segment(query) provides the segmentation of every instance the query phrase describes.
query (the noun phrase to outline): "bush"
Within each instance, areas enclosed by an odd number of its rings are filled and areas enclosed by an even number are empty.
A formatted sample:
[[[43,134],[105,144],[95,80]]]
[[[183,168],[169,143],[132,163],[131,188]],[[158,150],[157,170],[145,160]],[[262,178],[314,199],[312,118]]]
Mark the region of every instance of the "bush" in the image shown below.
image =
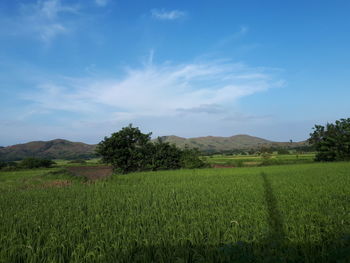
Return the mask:
[[[0,161],[0,169],[6,171],[14,171],[18,169],[18,163],[12,161],[10,162]]]
[[[7,163],[3,161],[0,161],[0,169],[1,169],[7,166]]]
[[[232,162],[228,162],[227,165],[233,165],[235,167],[243,167],[244,165],[244,164],[243,160],[237,159],[239,160],[233,160]]]
[[[172,145],[168,143],[163,142],[159,137],[158,140],[154,143],[153,147],[152,156],[151,160],[152,160],[150,169],[155,170],[174,169],[178,169],[182,167],[181,159],[183,154],[181,150],[174,145]]]
[[[185,149],[181,151],[181,161],[180,161],[182,169],[183,168],[192,169],[197,168],[201,168],[205,166],[205,163],[199,158],[200,154],[200,152],[196,149],[190,149],[186,147]]]
[[[288,154],[290,154],[289,150],[285,149],[278,149],[277,152],[279,155]]]
[[[55,164],[52,160],[35,158],[34,157],[30,157],[21,161],[20,166],[20,167],[29,169],[38,168],[45,167],[43,168],[48,168]]]
[[[69,161],[69,163],[74,164],[86,164],[87,162],[85,160],[81,159],[75,159],[77,160],[73,160]]]

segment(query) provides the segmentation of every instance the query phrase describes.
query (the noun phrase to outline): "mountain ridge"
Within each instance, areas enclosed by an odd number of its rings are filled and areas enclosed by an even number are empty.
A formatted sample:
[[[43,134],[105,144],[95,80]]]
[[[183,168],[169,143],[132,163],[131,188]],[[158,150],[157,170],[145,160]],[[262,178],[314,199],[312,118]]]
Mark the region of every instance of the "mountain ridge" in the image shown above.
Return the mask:
[[[70,159],[91,158],[96,156],[95,149],[97,144],[88,144],[81,142],[74,142],[62,139],[55,139],[48,141],[34,141],[0,148],[0,160],[7,161],[11,161],[20,160],[28,157],[32,157],[52,159]],[[306,141],[298,142],[276,142],[245,134],[240,134],[227,137],[219,136],[207,136],[188,138],[181,137],[173,135],[159,137],[164,142],[174,144],[181,148],[189,147],[192,148],[197,148],[201,151],[214,151],[221,152],[219,151],[241,150],[258,149],[262,147],[282,147],[287,148],[304,146],[308,145]],[[151,141],[157,140],[156,138]]]
[[[280,142],[272,141],[258,137],[252,136],[245,134],[237,134],[239,135],[228,136],[230,137],[213,136],[209,136],[189,138],[185,138],[177,136],[165,136],[159,137],[165,142],[173,143],[182,148],[187,146],[191,148],[197,148],[202,151],[221,151],[240,150],[257,149],[261,147],[287,147],[287,148],[304,146],[307,145],[307,141],[295,142]]]

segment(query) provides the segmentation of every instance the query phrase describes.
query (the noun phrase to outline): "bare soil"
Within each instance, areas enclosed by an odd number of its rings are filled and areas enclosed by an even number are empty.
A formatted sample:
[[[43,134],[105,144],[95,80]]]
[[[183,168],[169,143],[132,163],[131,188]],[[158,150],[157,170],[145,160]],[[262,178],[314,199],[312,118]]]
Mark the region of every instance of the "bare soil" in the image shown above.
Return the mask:
[[[113,173],[113,168],[110,166],[75,166],[73,167],[67,167],[66,169],[75,176],[82,176],[88,179],[89,180],[96,180],[104,178],[112,175]]]

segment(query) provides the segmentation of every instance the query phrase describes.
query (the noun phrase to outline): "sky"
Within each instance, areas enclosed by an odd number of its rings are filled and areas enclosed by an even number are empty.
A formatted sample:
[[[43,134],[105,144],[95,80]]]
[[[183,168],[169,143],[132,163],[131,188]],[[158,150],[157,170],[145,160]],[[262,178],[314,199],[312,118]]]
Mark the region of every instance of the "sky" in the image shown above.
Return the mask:
[[[350,116],[350,1],[344,0],[273,1],[249,0],[208,1],[204,0],[183,1],[87,0],[1,0],[0,5],[0,145],[4,146],[36,140],[49,140],[59,138],[88,143],[96,143],[130,123],[140,128],[143,133],[153,132],[152,136],[175,135],[184,137],[213,136],[230,136],[238,134],[246,134],[276,141],[299,141],[307,139],[315,124],[323,124]]]

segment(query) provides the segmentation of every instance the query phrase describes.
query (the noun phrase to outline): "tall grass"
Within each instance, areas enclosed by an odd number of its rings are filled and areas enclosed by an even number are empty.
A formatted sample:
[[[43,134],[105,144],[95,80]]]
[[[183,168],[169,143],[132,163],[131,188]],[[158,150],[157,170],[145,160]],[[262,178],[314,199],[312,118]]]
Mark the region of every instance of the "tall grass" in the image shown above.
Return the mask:
[[[6,191],[4,187],[8,181],[0,181],[3,185],[0,189],[0,262],[258,262],[330,262],[338,260],[349,260],[350,235],[350,163],[336,163],[334,164],[314,164],[245,168],[188,170],[137,173],[115,177],[88,185],[77,182],[68,187],[29,188]],[[0,173],[0,178],[10,176]]]

